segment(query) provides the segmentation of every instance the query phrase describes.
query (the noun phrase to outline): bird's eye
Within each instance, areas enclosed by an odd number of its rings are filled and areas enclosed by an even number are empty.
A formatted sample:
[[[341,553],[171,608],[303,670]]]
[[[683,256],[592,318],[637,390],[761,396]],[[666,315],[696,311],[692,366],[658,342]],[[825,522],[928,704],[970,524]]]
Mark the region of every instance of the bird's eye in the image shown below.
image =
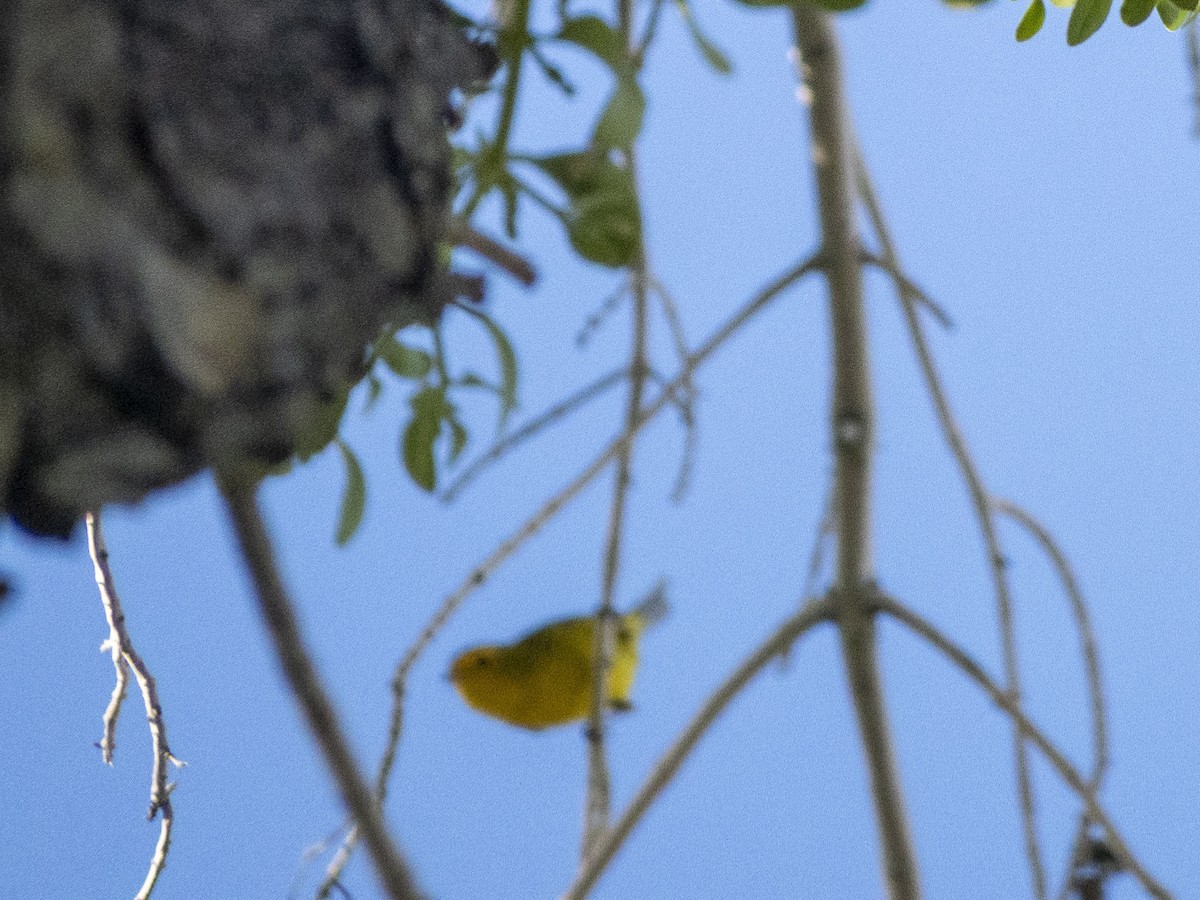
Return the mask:
[[[486,667],[489,662],[488,657],[481,656],[476,658],[475,662],[478,667]]]

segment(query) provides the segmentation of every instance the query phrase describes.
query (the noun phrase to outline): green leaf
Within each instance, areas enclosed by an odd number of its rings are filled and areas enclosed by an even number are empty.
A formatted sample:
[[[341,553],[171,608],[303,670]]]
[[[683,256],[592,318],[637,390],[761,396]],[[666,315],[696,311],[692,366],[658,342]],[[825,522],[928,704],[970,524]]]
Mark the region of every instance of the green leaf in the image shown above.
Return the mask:
[[[366,407],[369,410],[374,406],[381,394],[383,389],[383,381],[372,371],[367,374],[368,392]]]
[[[1078,0],[1073,9],[1068,23],[1067,34],[1067,43],[1071,46],[1076,46],[1082,43],[1092,36],[1104,23],[1108,16],[1112,5],[1112,0]]]
[[[611,70],[619,77],[631,73],[632,68],[628,51],[620,35],[611,25],[594,15],[588,15],[567,20],[563,25],[558,35],[558,39],[575,44],[588,50],[608,65]]]
[[[570,82],[562,70],[545,56],[537,45],[533,44],[530,48],[530,54],[549,81],[556,85],[568,97],[574,96],[577,90],[574,84]]]
[[[1157,0],[1124,0],[1120,10],[1120,17],[1127,26],[1134,27],[1145,21],[1154,10]]]
[[[504,202],[504,222],[506,235],[514,241],[517,237],[518,182],[510,177],[507,177],[499,183]]]
[[[866,0],[815,0],[815,4],[827,10],[835,12],[852,10],[865,4]],[[738,0],[736,1],[747,7],[763,8],[785,6],[792,6],[795,0]]]
[[[436,485],[436,466],[434,456],[434,446],[441,429],[441,425],[446,408],[444,392],[441,388],[427,387],[416,393],[410,401],[414,413],[404,432],[402,445],[405,467],[416,484],[431,493]]]
[[[1019,42],[1027,41],[1039,32],[1044,23],[1046,12],[1043,0],[1033,0],[1017,26],[1016,39]]]
[[[349,389],[344,389],[331,399],[321,404],[316,408],[303,429],[297,437],[295,453],[301,462],[307,462],[310,458],[323,450],[336,437],[339,425],[349,398]]]
[[[468,372],[452,382],[455,386],[469,388],[482,389],[498,395],[501,393],[501,388],[474,372]]]
[[[571,208],[566,220],[569,240],[576,251],[586,259],[606,266],[617,267],[628,265],[634,258],[640,243],[640,213],[632,174],[628,169],[613,162],[607,154],[594,149],[585,152],[555,155],[531,160],[564,188],[571,202]]]
[[[449,463],[452,465],[457,461],[466,447],[468,442],[468,434],[466,429],[456,418],[449,419],[449,424],[451,435],[451,445],[449,457]]]
[[[515,353],[508,338],[500,327],[486,314],[477,308],[460,303],[458,307],[483,323],[490,335],[495,346],[501,371],[501,382],[499,392],[501,402],[500,423],[502,427],[517,404],[517,381],[518,371]]]
[[[718,72],[726,75],[732,73],[732,65],[724,53],[705,36],[698,24],[687,0],[675,0],[675,4],[678,11],[689,31],[693,41],[709,65]]]
[[[640,241],[640,222],[635,205],[619,194],[599,194],[576,205],[568,225],[568,237],[574,249],[584,258],[601,265],[618,268],[630,265],[636,257]]]
[[[1168,30],[1173,32],[1184,26],[1195,17],[1195,13],[1182,9],[1177,5],[1169,0],[1160,0],[1157,4],[1157,10],[1164,25]]]
[[[342,502],[338,526],[335,538],[337,545],[344,546],[353,537],[360,525],[364,514],[366,497],[366,484],[362,469],[354,453],[340,438],[336,443],[341,453],[346,469],[347,480]]]
[[[432,359],[426,351],[403,344],[390,335],[386,335],[376,343],[376,354],[395,374],[401,377],[416,380],[425,379],[432,367]]]
[[[598,149],[618,148],[627,149],[633,145],[642,126],[646,104],[644,95],[635,78],[631,76],[626,76],[619,79],[617,87],[607,104],[595,128],[592,143]]]

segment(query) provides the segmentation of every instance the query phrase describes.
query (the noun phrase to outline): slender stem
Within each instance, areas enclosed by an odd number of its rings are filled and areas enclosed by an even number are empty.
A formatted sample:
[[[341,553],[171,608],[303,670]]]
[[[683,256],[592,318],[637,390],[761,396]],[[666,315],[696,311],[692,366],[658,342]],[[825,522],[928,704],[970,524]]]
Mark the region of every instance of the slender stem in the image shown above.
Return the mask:
[[[953,664],[979,685],[996,705],[1008,716],[1015,726],[1047,759],[1070,788],[1083,800],[1092,819],[1105,833],[1106,843],[1125,869],[1134,875],[1148,893],[1159,900],[1170,900],[1171,894],[1154,879],[1133,853],[1107,813],[1100,805],[1089,779],[1085,778],[1046,735],[1028,719],[1011,690],[1005,690],[988,676],[984,669],[959,646],[909,607],[893,598],[881,595],[876,597],[875,604],[878,610],[904,625],[937,649]]]
[[[846,110],[837,39],[828,15],[805,1],[791,6],[802,80],[807,90],[814,165],[831,309],[834,361],[834,380],[831,421],[835,453],[835,526],[838,539],[835,598],[844,658],[868,768],[880,834],[888,895],[895,900],[914,900],[920,896],[918,874],[879,673],[875,629],[870,603],[873,587],[870,496],[874,418],[859,254],[860,244],[854,224],[853,148]]]
[[[336,711],[325,690],[305,645],[295,613],[287,596],[266,529],[258,508],[255,484],[239,475],[221,477],[220,484],[244,559],[254,584],[262,617],[275,646],[276,655],[296,699],[336,781],[345,803],[365,841],[387,895],[395,900],[414,900],[421,897],[406,863],[387,831],[381,811],[353,757],[349,744],[339,723]]]
[[[101,747],[105,762],[111,764],[115,740],[114,735],[121,704],[118,691],[123,698],[130,668],[138,683],[143,699],[151,736],[154,762],[152,767],[150,800],[147,816],[150,820],[161,814],[160,835],[144,881],[134,900],[145,900],[150,897],[165,866],[170,846],[174,816],[170,795],[173,785],[168,782],[167,772],[169,764],[184,765],[171,754],[167,739],[166,726],[154,678],[132,642],[113,578],[99,512],[89,512],[85,515],[90,555],[93,562],[95,577],[110,630],[109,640],[118,682],[104,717],[104,736]]]
[[[531,0],[513,0],[508,20],[501,23],[501,45],[510,67],[504,85],[496,139],[482,151],[488,156],[487,162],[497,167],[502,166],[507,155],[516,107],[516,103],[525,53],[531,5]],[[472,194],[460,217],[464,221],[469,221],[480,203],[492,185],[480,183]]]
[[[523,285],[527,287],[534,285],[537,279],[537,274],[531,263],[518,253],[478,230],[466,221],[452,224],[448,238],[454,246],[467,248],[484,257],[508,273]]]
[[[602,472],[627,442],[675,400],[675,394],[712,355],[773,301],[807,275],[823,267],[824,259],[818,254],[796,265],[767,285],[735,312],[688,358],[679,374],[663,388],[654,400],[646,405],[638,422],[613,441],[573,480],[556,494],[470,573],[462,584],[446,598],[398,664],[392,680],[393,702],[388,736],[377,774],[376,789],[380,806],[386,797],[388,783],[402,734],[407,681],[410,672],[425,650],[469,595],[486,581],[489,576],[527,541],[535,535]],[[327,897],[348,860],[358,838],[356,830],[352,829],[329,867],[317,897]]]
[[[630,439],[617,454],[604,563],[601,599],[595,615],[597,622],[592,673],[592,707],[586,732],[588,744],[588,780],[581,859],[586,861],[592,847],[607,828],[611,804],[611,789],[605,750],[608,671],[611,665],[613,637],[615,625],[615,592],[619,572],[627,495],[630,486],[634,441]],[[643,249],[632,267],[631,278],[633,313],[628,399],[624,425],[627,432],[635,427],[641,417],[647,370],[648,268]]]
[[[535,436],[550,425],[596,398],[628,377],[629,370],[622,368],[613,371],[581,389],[502,438],[464,469],[439,497],[444,502],[451,502],[491,464],[525,441]]]
[[[654,768],[614,827],[604,835],[578,874],[575,881],[563,896],[564,900],[581,900],[588,894],[647,810],[665,787],[674,777],[699,741],[730,703],[772,659],[786,654],[798,639],[818,624],[833,618],[835,611],[831,601],[825,599],[808,604],[786,621],[714,691]]]
[[[1046,528],[1033,516],[1020,506],[1005,499],[993,497],[990,502],[995,510],[1011,518],[1027,530],[1041,546],[1053,564],[1069,601],[1075,619],[1085,666],[1093,724],[1093,746],[1094,760],[1090,783],[1097,789],[1109,765],[1109,746],[1107,717],[1097,643],[1088,607],[1068,559]]]
[[[985,547],[992,580],[1001,639],[1005,682],[1017,703],[1021,698],[1020,673],[1013,612],[1007,573],[1007,563],[996,529],[991,501],[952,410],[926,338],[917,305],[921,300],[908,279],[895,280],[904,316],[927,388],[934,403],[940,425],[968,488]],[[1035,895],[1043,900],[1047,895],[1047,883],[1036,827],[1036,808],[1027,748],[1020,731],[1014,728],[1013,737],[1014,758],[1026,853]],[[883,250],[883,258],[890,271],[903,271],[861,152],[855,146],[854,157],[859,193]]]

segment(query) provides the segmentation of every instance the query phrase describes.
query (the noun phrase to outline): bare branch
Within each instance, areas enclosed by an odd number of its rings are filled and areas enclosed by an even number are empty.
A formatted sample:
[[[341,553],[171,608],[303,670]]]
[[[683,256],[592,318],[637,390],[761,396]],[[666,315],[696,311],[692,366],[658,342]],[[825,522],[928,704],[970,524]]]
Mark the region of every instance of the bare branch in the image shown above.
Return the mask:
[[[877,609],[901,623],[937,649],[953,664],[979,685],[994,703],[1010,718],[1014,725],[1047,759],[1070,788],[1083,800],[1092,819],[1104,832],[1107,843],[1124,868],[1135,876],[1148,893],[1159,900],[1170,900],[1171,894],[1154,879],[1132,852],[1107,813],[1099,804],[1089,779],[1084,778],[1052,741],[1028,719],[1011,690],[1005,690],[989,677],[985,670],[958,645],[912,609],[894,598],[881,595],[876,598]]]
[[[638,422],[608,445],[576,478],[557,493],[470,573],[464,582],[445,599],[397,666],[392,681],[393,703],[388,736],[376,780],[377,797],[382,806],[402,733],[407,679],[411,670],[428,646],[469,595],[484,583],[490,575],[553,518],[600,474],[633,436],[670,404],[683,383],[721,347],[775,299],[806,276],[824,267],[824,258],[817,254],[793,267],[767,285],[726,320],[689,358],[681,373],[659,392],[655,400],[645,406]],[[357,833],[352,829],[327,871],[317,897],[327,897],[345,865],[357,841]]]
[[[454,481],[441,495],[442,502],[451,502],[481,473],[517,446],[540,433],[547,427],[585,405],[628,377],[629,369],[618,369],[591,383],[534,418],[500,440],[463,470]]]
[[[460,222],[453,226],[448,238],[453,245],[467,248],[484,257],[508,273],[526,287],[534,285],[537,279],[537,274],[534,268],[524,257],[474,228],[471,224]]]
[[[1019,663],[1011,599],[1006,570],[1007,564],[996,529],[989,497],[952,410],[932,356],[917,309],[919,299],[911,280],[899,277],[895,282],[905,319],[926,385],[934,404],[941,428],[968,488],[985,547],[994,590],[1004,663],[1005,681],[1016,702],[1020,703],[1021,693]],[[1027,749],[1020,731],[1014,729],[1014,756],[1026,851],[1035,897],[1045,900],[1047,893],[1046,877],[1036,826],[1036,809]],[[861,152],[855,147],[854,158],[859,195],[867,211],[883,251],[883,259],[888,269],[901,274],[903,270]]]
[[[830,595],[836,604],[843,653],[877,817],[888,895],[895,900],[913,900],[921,896],[916,861],[879,673],[874,620],[869,604],[874,582],[871,555],[871,516],[870,499],[874,417],[858,237],[855,226],[853,163],[855,154],[844,96],[838,42],[828,14],[806,1],[791,5],[800,80],[808,103],[814,169],[830,303],[834,376],[831,418],[835,456],[835,493],[834,518],[838,542],[836,586]]]
[[[728,705],[771,660],[788,652],[796,641],[815,626],[835,617],[834,604],[827,598],[805,604],[800,611],[787,620],[714,691],[654,768],[625,811],[588,858],[571,886],[563,896],[564,900],[581,900],[586,897],[629,835],[666,785],[670,783],[701,738],[720,716]]]
[[[1079,636],[1085,666],[1093,723],[1093,745],[1094,761],[1090,783],[1097,789],[1109,765],[1109,751],[1107,717],[1097,643],[1087,604],[1068,560],[1055,540],[1038,520],[1017,504],[1002,498],[991,497],[993,509],[1011,518],[1027,530],[1041,545],[1055,568],[1070,603]]]
[[[879,269],[892,278],[898,290],[908,294],[912,299],[926,307],[942,327],[948,330],[954,328],[953,320],[947,311],[898,268],[895,261],[880,257],[864,250],[861,254],[862,261]]]
[[[1028,531],[1042,547],[1054,566],[1070,603],[1080,641],[1090,699],[1093,729],[1093,746],[1094,762],[1089,784],[1097,791],[1108,766],[1109,756],[1106,712],[1097,646],[1088,608],[1068,560],[1051,535],[1035,517],[1011,501],[993,497],[990,502],[996,511],[1011,518]],[[1076,867],[1085,860],[1087,850],[1092,844],[1090,837],[1091,821],[1086,812],[1081,818],[1073,844],[1074,848],[1059,896],[1064,899],[1070,893]]]
[[[183,767],[183,763],[171,753],[167,739],[165,722],[154,679],[131,640],[111,570],[99,512],[88,512],[85,517],[91,558],[110,633],[105,645],[111,651],[116,672],[116,686],[104,715],[104,735],[101,746],[104,762],[111,765],[115,739],[115,730],[128,679],[128,671],[132,669],[142,694],[152,741],[153,761],[148,821],[161,814],[160,833],[147,874],[134,900],[145,900],[150,897],[166,863],[170,845],[174,817],[170,794],[174,785],[168,782],[168,765]]]
[[[324,688],[304,643],[294,611],[285,590],[265,526],[258,508],[255,484],[239,474],[223,474],[220,484],[245,563],[253,581],[262,617],[272,639],[280,666],[336,781],[344,801],[366,842],[378,875],[388,895],[395,900],[414,900],[421,897],[406,863],[387,831],[381,811],[354,759],[335,710]]]
[[[697,440],[694,404],[696,393],[695,385],[689,381],[682,386],[680,409],[685,431],[685,436],[680,465],[672,491],[672,500],[677,503],[682,500],[688,489]],[[679,311],[679,305],[662,281],[648,274],[650,288],[658,299],[668,327],[681,366],[689,354],[688,344]]]
[[[603,572],[601,600],[597,608],[591,684],[592,703],[586,735],[588,747],[588,770],[581,858],[586,861],[592,848],[608,828],[611,804],[611,788],[605,746],[608,671],[611,667],[616,623],[615,592],[619,571],[626,502],[630,484],[634,444],[632,436],[617,453]],[[642,406],[648,368],[647,353],[647,323],[648,317],[647,262],[642,248],[631,270],[631,288],[633,301],[632,345],[630,353],[629,391],[624,425],[626,432],[633,432],[642,417]],[[630,166],[635,167],[635,159],[631,151]]]

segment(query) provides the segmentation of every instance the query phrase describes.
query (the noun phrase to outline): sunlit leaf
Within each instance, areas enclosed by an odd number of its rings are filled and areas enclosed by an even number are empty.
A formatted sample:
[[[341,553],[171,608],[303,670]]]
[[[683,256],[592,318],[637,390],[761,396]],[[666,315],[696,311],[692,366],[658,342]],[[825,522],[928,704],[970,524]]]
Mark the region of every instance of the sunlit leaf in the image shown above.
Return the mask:
[[[615,194],[598,194],[578,204],[568,225],[568,236],[574,249],[584,258],[602,265],[618,268],[631,264],[637,256],[640,240],[640,222],[635,203],[630,203],[625,197]]]
[[[702,32],[695,18],[690,5],[686,0],[675,0],[676,8],[688,29],[693,41],[710,66],[721,74],[728,74],[732,72],[732,65],[725,54]]]
[[[1182,9],[1173,2],[1166,0],[1159,0],[1156,8],[1165,27],[1170,31],[1175,31],[1182,27],[1195,18],[1195,14],[1187,10]]]
[[[631,76],[626,76],[619,79],[617,87],[607,104],[595,128],[592,144],[598,149],[617,148],[627,149],[633,145],[642,126],[646,104],[644,95],[636,80]]]
[[[468,433],[465,427],[455,418],[449,420],[449,424],[451,436],[451,445],[449,457],[449,462],[452,466],[461,455],[468,443]]]
[[[1112,0],[1078,0],[1073,9],[1068,23],[1067,34],[1067,43],[1071,46],[1076,46],[1084,42],[1096,32],[1106,21],[1112,6]]]
[[[1028,40],[1038,33],[1044,24],[1046,12],[1043,0],[1033,0],[1020,21],[1016,30],[1016,40],[1020,42]]]
[[[403,344],[390,335],[386,335],[375,344],[376,355],[397,375],[404,378],[420,380],[427,376],[432,366],[432,359],[426,351]]]
[[[479,320],[486,328],[494,343],[501,371],[501,380],[499,392],[501,404],[500,416],[501,426],[506,422],[508,417],[517,406],[517,383],[518,371],[515,353],[508,338],[500,327],[486,314],[477,308],[460,304],[461,309]]]
[[[366,493],[366,484],[362,469],[355,455],[347,445],[340,439],[336,441],[346,468],[346,482],[335,540],[339,546],[345,545],[354,535],[361,523],[365,509]]]
[[[566,20],[557,37],[588,50],[607,64],[618,77],[630,74],[631,65],[627,48],[618,32],[605,21],[594,15],[589,15]]]
[[[434,455],[434,445],[440,432],[445,409],[445,398],[442,388],[429,387],[418,392],[410,401],[413,414],[405,430],[402,443],[403,459],[407,470],[416,484],[427,491],[432,492],[436,485],[436,465]]]
[[[1132,27],[1139,25],[1147,19],[1154,10],[1156,0],[1124,0],[1120,10],[1120,17],[1125,24]]]
[[[320,452],[336,437],[339,425],[349,399],[349,390],[345,389],[330,400],[320,405],[308,421],[298,437],[295,450],[296,456],[303,462],[307,462],[311,457]]]

